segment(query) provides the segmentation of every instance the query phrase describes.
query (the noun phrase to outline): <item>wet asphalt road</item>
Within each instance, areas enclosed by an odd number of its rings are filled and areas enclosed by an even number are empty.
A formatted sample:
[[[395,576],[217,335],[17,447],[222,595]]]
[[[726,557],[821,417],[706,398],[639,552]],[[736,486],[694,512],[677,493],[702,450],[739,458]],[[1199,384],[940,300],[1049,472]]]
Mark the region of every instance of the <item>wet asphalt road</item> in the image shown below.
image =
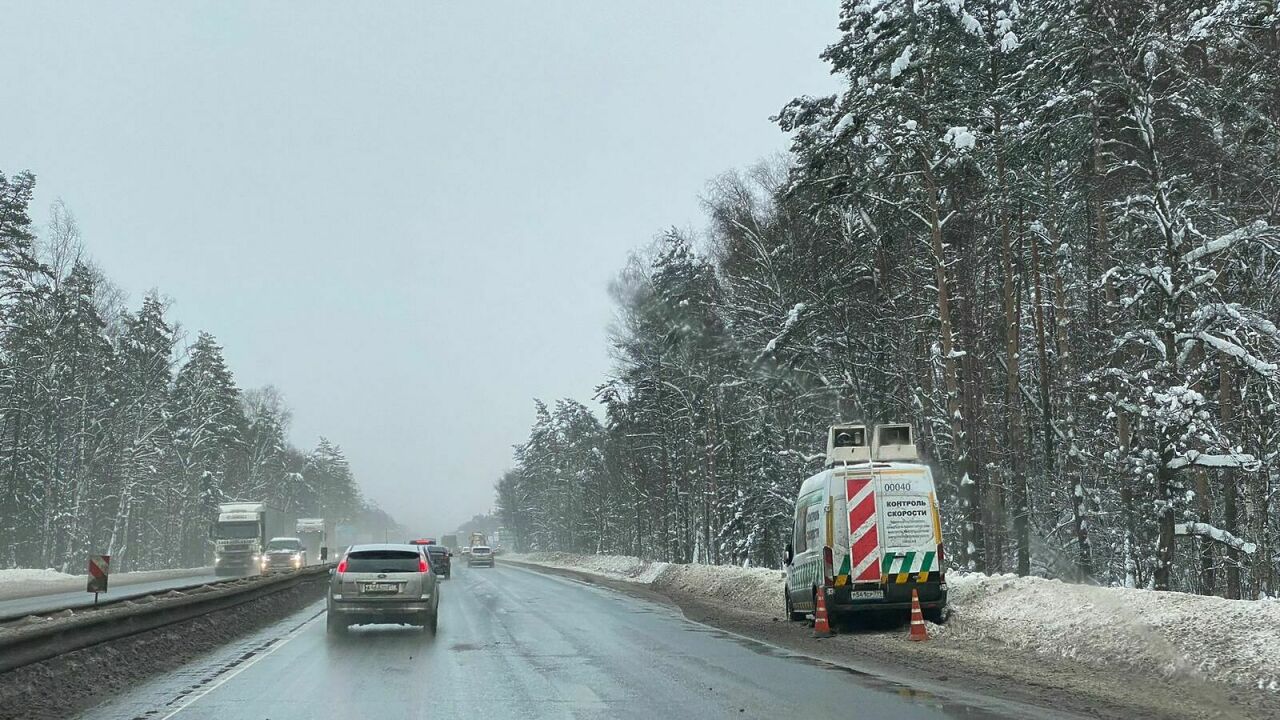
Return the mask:
[[[81,588],[77,590],[51,593],[33,596],[0,600],[0,617],[10,617],[45,612],[58,609],[88,606],[94,604],[94,596]],[[228,579],[224,577],[217,577],[208,569],[199,569],[189,575],[127,584],[111,584],[111,591],[100,596],[105,601],[140,596],[178,587],[188,586]]]
[[[363,626],[338,639],[326,635],[323,602],[86,712],[83,718],[147,718],[151,720],[309,720],[315,718],[416,718],[485,720],[497,718],[895,718],[1018,718],[1055,716],[1030,707],[979,698],[953,699],[856,673],[686,620],[678,609],[595,586],[499,564],[496,569],[456,567],[453,579],[444,582],[439,630],[435,636],[413,627]]]

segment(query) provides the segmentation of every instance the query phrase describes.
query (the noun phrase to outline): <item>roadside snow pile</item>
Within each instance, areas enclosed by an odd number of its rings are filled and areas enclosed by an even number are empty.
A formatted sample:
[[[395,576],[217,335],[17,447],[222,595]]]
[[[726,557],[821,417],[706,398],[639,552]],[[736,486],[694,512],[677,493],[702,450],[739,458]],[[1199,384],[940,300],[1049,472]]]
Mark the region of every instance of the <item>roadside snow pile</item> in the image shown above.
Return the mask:
[[[32,569],[18,568],[16,569],[0,569],[0,585],[12,583],[27,583],[66,580],[77,577],[52,569]]]
[[[644,560],[629,556],[581,555],[566,553],[533,553],[524,555],[509,555],[515,561],[573,570],[649,585],[659,590],[673,592],[731,604],[737,609],[780,615],[784,610],[783,596],[784,578],[782,571],[759,568],[670,563]]]
[[[1100,667],[1131,668],[1167,677],[1198,675],[1212,681],[1280,692],[1280,605],[1268,602],[1242,601],[1181,593],[1079,585],[1033,577],[948,573],[950,617],[947,625],[934,629],[940,638],[1007,645],[1036,653],[1062,656]]]
[[[652,583],[669,563],[644,560],[640,558],[629,556],[601,555],[580,555],[556,552],[540,552],[527,554],[510,554],[506,556],[515,561],[587,572],[617,579],[645,584]]]
[[[72,590],[78,585],[83,590],[84,578],[66,574],[53,569],[33,569],[20,568],[16,569],[0,569],[0,600],[46,593],[61,590]]]
[[[52,569],[1,569],[0,574],[0,600],[63,592],[81,591],[85,589],[86,576],[65,574]],[[151,570],[111,574],[110,585],[112,589],[136,583],[187,577],[203,577],[213,573],[213,568],[188,568],[184,569]]]
[[[783,595],[784,591],[784,576],[781,571],[762,568],[748,568],[729,566],[670,564],[653,582],[654,587],[664,591],[672,591],[689,595],[701,596],[707,599],[725,603],[735,608],[766,614],[778,617],[785,611]]]

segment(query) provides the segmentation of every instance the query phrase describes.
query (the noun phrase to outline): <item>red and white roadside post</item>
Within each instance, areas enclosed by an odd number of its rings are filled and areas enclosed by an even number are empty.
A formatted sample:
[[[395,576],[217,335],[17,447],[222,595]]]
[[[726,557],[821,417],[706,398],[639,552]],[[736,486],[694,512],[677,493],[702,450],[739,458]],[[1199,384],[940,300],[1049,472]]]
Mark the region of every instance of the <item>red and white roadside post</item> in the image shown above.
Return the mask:
[[[97,604],[98,594],[107,592],[108,586],[110,555],[105,555],[89,555],[87,591],[94,593],[94,603]]]

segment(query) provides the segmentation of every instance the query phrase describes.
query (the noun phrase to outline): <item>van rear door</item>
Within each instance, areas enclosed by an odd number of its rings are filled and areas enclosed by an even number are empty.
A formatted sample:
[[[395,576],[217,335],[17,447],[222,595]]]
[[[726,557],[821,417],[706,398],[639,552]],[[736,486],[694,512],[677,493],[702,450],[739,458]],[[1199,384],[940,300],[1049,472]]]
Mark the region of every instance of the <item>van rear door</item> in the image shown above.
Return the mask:
[[[941,560],[937,556],[941,541],[940,528],[932,479],[925,466],[906,467],[875,468],[876,486],[881,494],[878,501],[881,529],[882,556],[878,572],[885,584],[904,584],[911,580],[926,583],[930,573],[940,570]]]
[[[846,509],[848,521],[848,539],[850,551],[847,560],[847,569],[842,566],[841,573],[847,572],[850,583],[881,582],[881,553],[879,525],[881,521],[877,507],[877,483],[872,468],[848,469],[844,476],[846,495]]]

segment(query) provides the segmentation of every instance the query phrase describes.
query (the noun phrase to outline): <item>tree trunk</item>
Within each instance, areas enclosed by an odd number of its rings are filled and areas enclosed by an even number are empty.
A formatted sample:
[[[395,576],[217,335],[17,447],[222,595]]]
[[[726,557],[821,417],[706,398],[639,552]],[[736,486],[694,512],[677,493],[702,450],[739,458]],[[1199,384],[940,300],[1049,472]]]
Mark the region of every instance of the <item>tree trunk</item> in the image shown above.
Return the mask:
[[[1014,534],[1016,547],[1016,573],[1024,576],[1030,574],[1030,547],[1027,480],[1023,460],[1023,433],[1022,402],[1019,385],[1020,373],[1020,307],[1017,298],[1008,208],[1002,205],[1001,216],[1001,236],[1005,335],[1006,389],[1005,395],[1007,408],[1006,440],[1008,461],[1006,475],[1011,491]],[[997,156],[998,173],[1004,183],[1003,154]]]
[[[1075,419],[1072,386],[1069,379],[1061,388],[1061,410],[1054,415],[1062,420],[1063,432],[1066,436],[1066,451],[1063,458],[1062,471],[1071,500],[1077,549],[1076,558],[1076,570],[1082,579],[1092,577],[1093,571],[1083,468],[1079,460],[1079,451],[1075,441]],[[1059,379],[1073,377],[1073,358],[1065,288],[1063,278],[1065,270],[1062,266],[1067,262],[1064,258],[1055,268],[1053,273],[1054,293],[1054,311],[1058,374]],[[1059,250],[1060,257],[1065,258],[1065,245],[1058,236],[1056,225],[1051,222],[1048,227],[1051,239]]]
[[[1154,575],[1154,590],[1169,590],[1173,560],[1174,540],[1174,525],[1175,517],[1171,505],[1172,471],[1168,470],[1167,463],[1174,458],[1170,450],[1165,450],[1158,456],[1160,465],[1156,473],[1156,489],[1158,534]],[[1172,439],[1161,435],[1162,446],[1167,448],[1172,445]]]
[[[1219,367],[1219,402],[1221,422],[1224,430],[1234,437],[1235,403],[1235,394],[1233,368],[1234,359],[1220,354]],[[1238,513],[1238,476],[1232,469],[1224,469],[1221,473],[1223,494],[1224,530],[1237,536],[1241,533]],[[1241,594],[1240,579],[1239,552],[1234,546],[1227,546],[1226,551],[1226,597],[1230,599],[1239,599]]]
[[[938,194],[930,170],[925,175],[929,206],[930,231],[940,325],[939,329],[948,418],[952,437],[954,468],[962,474],[961,489],[965,520],[964,527],[964,544],[961,555],[962,564],[972,570],[983,570],[977,564],[983,556],[980,531],[981,495],[976,479],[969,474],[967,447],[960,399],[951,316],[951,302],[949,294]]]
[[[1206,539],[1199,541],[1199,553],[1201,584],[1201,594],[1210,595],[1214,594],[1216,587],[1216,575],[1214,567],[1213,543]],[[1198,505],[1198,512],[1202,522],[1212,524],[1212,505],[1207,472],[1202,468],[1195,468],[1194,478]]]

